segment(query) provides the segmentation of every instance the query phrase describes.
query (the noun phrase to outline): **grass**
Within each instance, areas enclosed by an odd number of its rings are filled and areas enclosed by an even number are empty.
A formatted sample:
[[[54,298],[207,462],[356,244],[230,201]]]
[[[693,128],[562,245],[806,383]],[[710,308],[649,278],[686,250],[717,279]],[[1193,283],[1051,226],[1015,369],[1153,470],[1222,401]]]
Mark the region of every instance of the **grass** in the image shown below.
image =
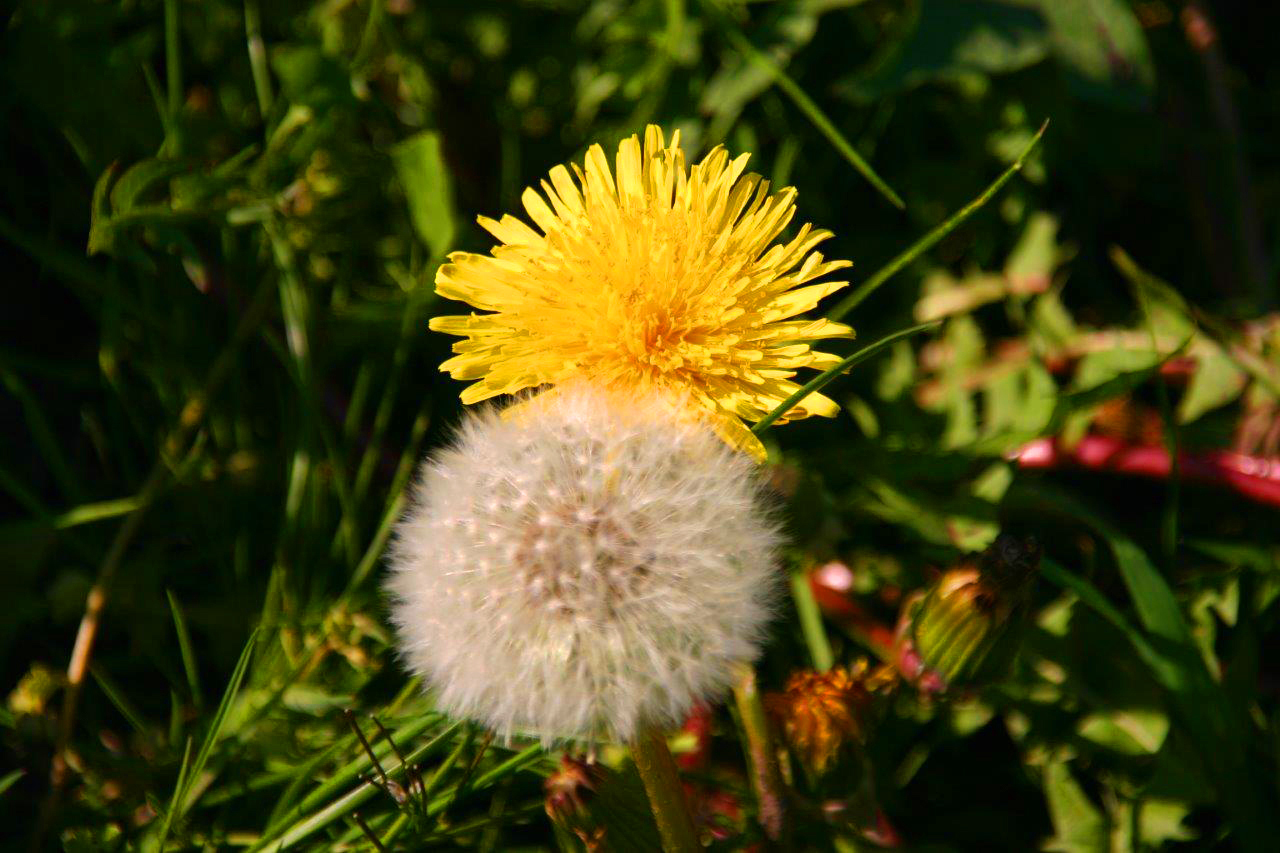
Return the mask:
[[[0,711],[0,838],[15,849],[582,849],[573,828],[547,819],[544,786],[561,757],[531,742],[497,743],[470,723],[443,717],[398,662],[380,588],[383,556],[417,464],[459,421],[459,385],[437,371],[450,342],[425,328],[430,316],[457,311],[432,291],[434,272],[450,251],[489,249],[473,217],[518,210],[519,192],[555,165],[659,121],[698,153],[723,142],[768,178],[798,186],[800,216],[836,233],[828,253],[856,261],[853,286],[824,309],[859,330],[840,361],[757,425],[788,524],[792,606],[781,607],[765,656],[732,697],[671,738],[702,829],[724,850],[788,840],[796,849],[1115,850],[1269,849],[1280,729],[1272,648],[1280,628],[1280,548],[1272,474],[1280,448],[1280,342],[1274,260],[1274,87],[1264,74],[1275,12],[1214,10],[1212,42],[1190,38],[1168,4],[792,2],[282,2],[17,3],[0,35],[0,108],[5,126],[0,244],[8,285],[0,325],[0,408],[10,438],[0,450],[0,543],[8,617],[0,631],[6,704]],[[794,671],[899,659],[893,631],[906,599],[1002,532],[1036,536],[1044,550],[1020,657],[1006,677],[934,698],[902,678],[867,703],[860,744],[825,774],[808,773],[763,709]],[[589,808],[615,849],[651,849],[657,836],[630,760],[608,747],[598,757],[610,770]],[[1104,459],[1023,469],[1012,459],[1033,441],[1052,437],[1062,460],[1087,433],[1173,453],[1162,480],[1116,474]],[[843,406],[837,419],[778,425],[790,407],[820,388]]]

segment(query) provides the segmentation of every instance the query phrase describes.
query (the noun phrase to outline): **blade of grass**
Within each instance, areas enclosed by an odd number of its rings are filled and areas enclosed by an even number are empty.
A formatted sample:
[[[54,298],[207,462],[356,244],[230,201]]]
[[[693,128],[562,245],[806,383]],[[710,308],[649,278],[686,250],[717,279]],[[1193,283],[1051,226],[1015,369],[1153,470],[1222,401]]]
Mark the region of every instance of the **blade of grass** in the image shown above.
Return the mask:
[[[385,0],[371,0],[369,10],[358,46],[354,57],[351,63],[351,68],[358,71],[363,69],[372,56],[377,40],[377,35],[385,10]]]
[[[371,766],[368,756],[361,752],[358,757],[342,767],[307,795],[292,809],[284,810],[267,823],[267,836],[276,831],[283,822],[296,819],[305,812],[316,807],[357,778],[361,772]],[[439,722],[439,717],[427,716],[404,726],[393,734],[397,743],[404,743],[415,738],[430,726]],[[461,726],[462,722],[454,722],[434,736],[422,749],[428,754],[454,734]],[[374,750],[381,761],[392,754],[388,743],[374,744]],[[342,740],[348,750],[355,742],[354,735],[348,735]]]
[[[187,738],[175,788],[168,807],[165,812],[163,822],[160,828],[156,850],[163,851],[169,834],[175,813],[180,807],[181,796],[186,787],[193,743],[192,738]]]
[[[807,396],[824,388],[844,372],[859,363],[873,356],[885,348],[900,340],[905,339],[937,326],[937,321],[907,328],[893,333],[855,352],[836,365],[815,377],[785,400],[758,422],[751,427],[751,432],[757,435],[761,434]]]
[[[52,517],[52,523],[55,529],[64,530],[81,525],[129,514],[138,508],[140,503],[138,495],[123,498],[84,504],[64,511]]]
[[[1167,382],[1163,372],[1155,371],[1155,386],[1165,448],[1168,455],[1170,469],[1166,484],[1167,495],[1163,514],[1162,533],[1165,565],[1171,569],[1175,564],[1178,536],[1178,511],[1181,488],[1178,424],[1173,414]],[[1113,247],[1111,253],[1112,262],[1129,280],[1142,313],[1149,336],[1153,355],[1159,358],[1160,354],[1149,290],[1153,284],[1163,285],[1144,271],[1119,247]]]
[[[1023,166],[1026,159],[1039,143],[1049,124],[1047,119],[1015,160],[999,177],[980,194],[874,273],[851,293],[837,304],[828,315],[828,319],[837,320],[843,318],[889,279],[931,248],[984,207]]]
[[[62,448],[63,443],[56,438],[39,402],[17,375],[5,367],[0,367],[0,381],[13,397],[20,403],[27,426],[39,449],[42,463],[48,468],[66,499],[70,501],[83,501],[84,493],[80,483],[73,473]]]
[[[354,500],[359,504],[366,495],[375,471],[377,459],[390,422],[414,337],[422,312],[435,298],[435,293],[426,287],[417,287],[407,295],[406,305],[386,382],[375,411],[372,432],[357,469],[353,490]]]
[[[20,768],[7,773],[3,778],[0,778],[0,796],[2,796],[27,773],[26,771]]]
[[[408,501],[408,482],[417,459],[418,452],[430,418],[424,410],[415,421],[406,450],[402,455],[390,492],[393,496],[385,509],[378,528],[365,553],[354,571],[340,600],[345,601],[356,591],[376,566],[386,547],[395,525]]]
[[[733,692],[740,725],[740,734],[750,773],[751,784],[757,803],[758,819],[769,841],[788,848],[791,823],[785,789],[782,780],[777,751],[759,688],[754,668],[743,665],[734,683]]]
[[[772,59],[757,48],[737,24],[724,14],[709,0],[703,0],[703,5],[719,23],[733,45],[745,58],[769,74],[776,84],[814,126],[853,167],[865,179],[885,198],[898,209],[905,209],[905,204],[899,196],[876,172],[797,82]]]
[[[180,606],[171,589],[166,591],[178,639],[180,652],[193,703],[198,712],[203,712],[203,698],[200,686],[198,671],[190,635]]]
[[[67,687],[64,696],[52,774],[54,784],[42,809],[33,834],[34,846],[38,847],[56,811],[66,773],[64,756],[73,732],[80,691],[91,660],[98,629],[117,572],[145,517],[169,480],[168,458],[177,455],[188,443],[205,416],[209,403],[229,376],[241,346],[264,317],[274,288],[267,282],[257,289],[252,302],[241,317],[231,338],[210,369],[202,388],[187,399],[176,423],[162,442],[161,451],[138,494],[136,507],[126,518],[101,561],[96,580],[88,595],[67,672]]]
[[[179,8],[178,0],[165,0],[164,7],[166,80],[168,124],[165,145],[168,154],[173,157],[181,156],[182,143],[179,119],[183,101],[183,84]]]
[[[151,739],[151,733],[136,710],[123,694],[117,685],[97,666],[92,666],[90,670],[90,674],[103,692],[134,730],[147,739]]]
[[[260,117],[264,127],[267,128],[273,99],[265,47],[261,32],[261,18],[258,0],[245,0],[244,9],[247,48]]]
[[[269,848],[273,853],[287,848],[343,817],[382,790],[376,785],[364,783],[318,811],[281,831],[265,833],[250,849],[250,853]],[[485,788],[521,769],[543,753],[541,745],[533,745],[470,782],[470,789],[476,790]],[[420,762],[442,739],[438,737],[407,755],[405,762],[412,765]],[[444,811],[452,800],[451,791],[430,802],[426,817],[433,817]],[[405,769],[402,763],[387,764],[386,771],[389,777],[394,777]]]
[[[192,806],[189,796],[193,783],[200,778],[211,756],[220,736],[233,702],[246,675],[258,635],[258,629],[255,628],[246,643],[229,681],[220,703],[210,724],[204,741],[191,768],[177,802],[177,809],[179,818]]]

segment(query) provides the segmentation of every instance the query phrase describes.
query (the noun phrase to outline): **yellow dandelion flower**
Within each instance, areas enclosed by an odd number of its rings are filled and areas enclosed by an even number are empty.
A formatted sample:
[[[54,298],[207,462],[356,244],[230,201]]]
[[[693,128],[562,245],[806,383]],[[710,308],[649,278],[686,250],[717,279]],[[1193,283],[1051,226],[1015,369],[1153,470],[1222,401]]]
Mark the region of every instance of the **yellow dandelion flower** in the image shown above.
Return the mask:
[[[796,192],[791,187],[771,194],[768,180],[744,172],[749,155],[732,158],[719,146],[688,170],[675,132],[668,146],[659,127],[648,126],[643,143],[634,135],[620,144],[612,170],[601,146],[590,147],[583,168],[556,166],[538,190],[527,188],[521,201],[535,228],[513,215],[478,222],[500,242],[489,255],[455,252],[436,274],[437,293],[492,313],[434,317],[430,329],[464,337],[440,368],[460,380],[477,380],[461,393],[464,404],[577,378],[679,393],[711,414],[718,432],[732,444],[762,458],[764,449],[743,422],[761,419],[800,387],[792,379],[799,368],[827,369],[840,361],[835,355],[812,351],[810,341],[853,335],[849,326],[827,320],[799,318],[847,282],[815,282],[850,263],[826,260],[814,247],[833,235],[804,224],[790,240],[775,242],[794,216]],[[786,420],[837,413],[834,401],[815,392],[787,413]]]
[[[838,667],[825,672],[799,671],[790,675],[783,692],[770,694],[765,699],[766,707],[779,724],[787,741],[795,752],[820,775],[846,744],[860,741],[864,734],[864,716],[874,682],[868,680],[866,661],[859,661],[852,670]]]

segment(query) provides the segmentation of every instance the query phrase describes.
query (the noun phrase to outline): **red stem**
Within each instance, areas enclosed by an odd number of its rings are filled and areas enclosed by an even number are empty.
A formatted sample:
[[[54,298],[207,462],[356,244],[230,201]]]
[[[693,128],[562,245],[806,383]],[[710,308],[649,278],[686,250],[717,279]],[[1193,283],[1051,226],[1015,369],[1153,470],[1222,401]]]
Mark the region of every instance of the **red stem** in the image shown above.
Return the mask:
[[[1013,452],[1012,456],[1023,469],[1044,469],[1075,467],[1167,480],[1171,472],[1169,453],[1162,447],[1131,445],[1110,436],[1088,435],[1071,449],[1052,438],[1036,439]],[[1180,452],[1178,459],[1179,473],[1183,479],[1219,485],[1264,505],[1280,507],[1280,459],[1270,459],[1226,451]]]

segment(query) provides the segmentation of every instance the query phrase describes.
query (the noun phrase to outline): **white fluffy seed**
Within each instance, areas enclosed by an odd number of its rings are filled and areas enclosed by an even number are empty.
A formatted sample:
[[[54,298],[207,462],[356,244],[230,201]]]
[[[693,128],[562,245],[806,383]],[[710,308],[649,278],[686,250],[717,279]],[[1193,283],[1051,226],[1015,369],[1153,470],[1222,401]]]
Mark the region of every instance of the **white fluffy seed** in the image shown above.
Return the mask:
[[[411,507],[397,526],[388,584],[403,655],[410,668],[425,678],[445,712],[480,720],[500,735],[533,734],[548,742],[564,738],[629,740],[640,726],[675,724],[698,702],[715,698],[732,680],[735,663],[755,660],[777,586],[778,526],[762,498],[759,477],[750,459],[727,448],[711,430],[660,397],[627,396],[582,385],[534,398],[503,414],[492,410],[466,420],[454,445],[423,465]]]

